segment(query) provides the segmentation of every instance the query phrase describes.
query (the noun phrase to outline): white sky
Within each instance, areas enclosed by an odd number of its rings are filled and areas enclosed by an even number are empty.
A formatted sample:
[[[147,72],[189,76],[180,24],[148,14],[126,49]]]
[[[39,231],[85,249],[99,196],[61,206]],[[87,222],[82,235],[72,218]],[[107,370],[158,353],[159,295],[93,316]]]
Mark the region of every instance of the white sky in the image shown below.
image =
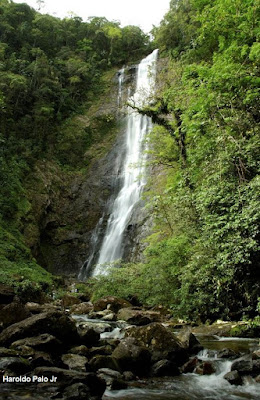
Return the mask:
[[[41,12],[51,14],[61,18],[68,16],[70,12],[74,13],[85,21],[91,16],[106,17],[109,21],[113,20],[120,21],[122,26],[131,25],[135,25],[139,26],[147,33],[151,30],[153,25],[158,25],[165,14],[168,11],[170,0],[44,0],[45,5],[41,10]],[[26,3],[37,10],[38,8],[36,0],[13,0],[17,3]]]

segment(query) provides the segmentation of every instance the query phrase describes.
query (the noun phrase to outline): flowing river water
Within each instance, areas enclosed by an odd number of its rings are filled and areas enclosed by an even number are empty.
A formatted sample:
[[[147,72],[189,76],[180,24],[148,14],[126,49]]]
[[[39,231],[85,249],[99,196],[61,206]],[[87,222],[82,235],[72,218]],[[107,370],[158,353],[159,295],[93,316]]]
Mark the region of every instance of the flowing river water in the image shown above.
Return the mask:
[[[215,335],[198,334],[197,337],[204,349],[197,354],[197,358],[202,361],[210,361],[214,365],[216,372],[210,375],[200,375],[196,373],[184,373],[178,376],[170,377],[144,379],[130,382],[128,388],[123,390],[106,390],[103,396],[102,400],[112,400],[116,399],[123,400],[199,400],[203,399],[212,400],[243,400],[247,399],[256,400],[260,399],[260,383],[256,383],[250,375],[243,378],[243,386],[231,385],[223,376],[230,371],[233,360],[222,358],[218,358],[218,353],[225,349],[232,350],[238,356],[247,354],[259,348],[259,339],[240,338],[230,337],[222,337]],[[101,339],[122,339],[128,324],[123,321],[108,322],[104,321],[103,323],[111,325],[111,329],[101,334]],[[91,325],[100,324],[101,320],[96,320],[90,319],[86,316],[81,315],[79,316],[72,316],[79,322],[86,322]]]
[[[220,337],[213,335],[206,335],[202,334],[197,336],[204,349],[197,354],[198,359],[204,361],[211,361],[215,367],[216,372],[210,375],[201,375],[194,373],[184,373],[178,376],[158,378],[139,379],[139,380],[128,382],[128,388],[121,390],[106,390],[101,400],[205,400],[260,400],[260,383],[256,383],[250,376],[244,376],[242,386],[232,385],[224,379],[224,375],[230,371],[232,360],[228,359],[218,358],[218,351],[225,349],[230,349],[239,354],[246,354],[259,348],[259,339]],[[4,385],[0,391],[0,398],[7,400],[42,400],[52,398],[53,392],[53,387],[36,387],[13,385]],[[97,319],[89,319],[87,315],[72,315],[78,324],[85,323],[89,326],[97,327],[106,324],[106,329],[101,335],[101,339],[122,339],[128,324],[123,321],[116,321],[110,322]]]
[[[112,400],[116,399],[125,400],[199,400],[203,399],[212,400],[243,400],[247,399],[256,400],[260,399],[260,383],[256,383],[251,377],[244,377],[244,381],[242,386],[232,385],[224,379],[224,375],[231,370],[232,361],[228,359],[218,359],[217,352],[225,348],[231,349],[237,352],[246,353],[250,350],[257,348],[258,344],[258,339],[228,338],[213,336],[210,338],[202,336],[198,338],[205,348],[197,356],[199,360],[205,361],[211,361],[215,367],[216,372],[211,375],[201,375],[194,373],[187,373],[176,377],[156,378],[149,379],[136,382],[126,390],[110,391],[106,391],[102,400]]]

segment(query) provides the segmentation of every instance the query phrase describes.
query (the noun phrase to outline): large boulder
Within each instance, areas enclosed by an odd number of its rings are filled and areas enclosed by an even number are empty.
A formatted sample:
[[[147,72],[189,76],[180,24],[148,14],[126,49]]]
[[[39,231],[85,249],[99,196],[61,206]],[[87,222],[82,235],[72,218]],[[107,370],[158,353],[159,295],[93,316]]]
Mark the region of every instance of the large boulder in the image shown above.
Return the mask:
[[[47,303],[41,304],[33,302],[27,302],[25,305],[26,310],[27,310],[32,314],[37,314],[45,312],[53,311],[58,310],[62,310],[61,306],[56,305],[52,303]]]
[[[79,326],[78,331],[80,338],[80,340],[82,344],[88,346],[86,347],[91,347],[97,345],[99,341],[100,337],[100,335],[94,328],[89,326],[84,326],[86,327],[80,327]]]
[[[62,396],[62,400],[88,400],[90,399],[89,394],[89,390],[88,386],[83,384],[84,383],[78,382],[80,383],[75,383],[69,386],[67,386],[63,389],[62,393],[59,393],[59,399],[61,395]]]
[[[189,354],[196,355],[199,351],[203,349],[203,347],[198,340],[191,330],[191,327],[184,327],[180,332],[178,335],[178,339],[183,347],[184,348],[188,351]]]
[[[152,356],[152,361],[155,362],[163,359],[167,359],[171,361],[176,362],[181,365],[186,361],[188,357],[187,352],[183,348],[180,343],[178,339],[169,329],[165,328],[162,324],[158,323],[153,323],[148,325],[139,327],[132,327],[127,330],[127,335],[135,339],[139,345],[149,350]]]
[[[30,365],[28,361],[23,359],[19,357],[4,357],[0,358],[0,370],[5,372],[6,371],[10,371],[15,373],[16,374],[24,374],[31,370]]]
[[[158,360],[152,367],[151,374],[156,377],[169,376],[175,376],[180,374],[180,371],[176,364],[168,360]]]
[[[9,286],[2,284],[0,284],[0,304],[8,304],[12,302],[15,296],[14,290]]]
[[[87,386],[90,396],[96,396],[98,399],[102,397],[106,387],[105,381],[97,376],[96,374],[92,373],[88,373],[54,367],[39,367],[34,370],[34,375],[39,376],[44,376],[50,378],[53,376],[57,377],[57,385],[64,385],[69,386],[80,382]]]
[[[35,337],[33,337],[21,339],[12,343],[11,348],[19,350],[19,348],[24,348],[22,347],[27,346],[39,351],[43,351],[48,353],[60,353],[62,350],[62,343],[52,335],[45,333]]]
[[[243,382],[241,377],[238,372],[239,371],[234,370],[229,372],[224,375],[224,379],[228,381],[230,384],[235,385],[242,385]]]
[[[137,341],[133,337],[129,337],[122,340],[115,349],[112,354],[112,357],[118,362],[119,366],[122,371],[131,371],[135,374],[141,376],[147,376],[150,370],[151,360],[151,356],[149,350],[143,346],[139,345]]]
[[[123,320],[130,324],[140,326],[149,324],[153,322],[159,322],[161,319],[161,314],[157,311],[142,310],[134,308],[126,307],[128,308],[123,308],[118,311],[117,317],[119,320]]]
[[[249,354],[235,360],[232,364],[231,367],[231,371],[235,371],[236,370],[241,374],[250,374],[253,370],[253,365],[252,356],[253,355]]]
[[[100,299],[95,302],[93,306],[94,306],[94,311],[102,311],[108,308],[109,309],[113,312],[117,313],[121,308],[130,307],[132,306],[131,303],[130,303],[124,299],[113,296],[107,296],[105,297]]]
[[[51,312],[42,313],[32,316],[24,320],[14,324],[8,327],[1,332],[0,337],[0,345],[9,345],[15,341],[28,337],[30,337],[44,333],[48,333],[55,336],[65,344],[70,344],[74,342],[78,342],[79,339],[76,327],[74,321],[70,319],[67,315],[59,311],[49,311]]]
[[[31,316],[31,314],[22,303],[18,302],[12,302],[12,303],[5,305],[0,311],[0,320],[4,328],[5,327],[6,327],[13,324],[17,322],[19,322]]]

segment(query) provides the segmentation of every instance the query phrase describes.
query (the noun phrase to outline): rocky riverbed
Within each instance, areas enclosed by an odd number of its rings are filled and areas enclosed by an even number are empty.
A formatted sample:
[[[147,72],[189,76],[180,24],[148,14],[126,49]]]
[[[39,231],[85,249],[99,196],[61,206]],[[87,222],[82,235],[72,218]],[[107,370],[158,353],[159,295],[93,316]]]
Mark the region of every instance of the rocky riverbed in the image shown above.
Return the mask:
[[[116,398],[125,399],[154,398],[158,399],[171,398],[186,399],[203,397],[201,393],[194,397],[174,396],[168,385],[184,385],[188,394],[192,384],[194,396],[196,392],[196,386],[209,379],[216,384],[216,377],[221,380],[217,385],[244,389],[249,383],[259,388],[260,376],[260,352],[257,340],[253,339],[232,349],[215,334],[198,333],[199,328],[175,321],[165,308],[160,306],[150,309],[135,306],[126,300],[110,296],[99,300],[93,304],[80,296],[66,295],[60,300],[42,304],[30,302],[23,304],[14,294],[11,289],[6,287],[0,294],[1,305],[0,314],[2,329],[0,336],[0,370],[1,376],[0,391],[5,399],[20,399],[24,397],[41,400],[48,394],[48,398],[65,400],[90,399],[94,400]],[[216,350],[212,345],[213,341],[225,343]],[[256,398],[252,393],[246,397],[250,399]],[[166,397],[162,389],[166,384]],[[157,398],[147,392],[152,391]]]

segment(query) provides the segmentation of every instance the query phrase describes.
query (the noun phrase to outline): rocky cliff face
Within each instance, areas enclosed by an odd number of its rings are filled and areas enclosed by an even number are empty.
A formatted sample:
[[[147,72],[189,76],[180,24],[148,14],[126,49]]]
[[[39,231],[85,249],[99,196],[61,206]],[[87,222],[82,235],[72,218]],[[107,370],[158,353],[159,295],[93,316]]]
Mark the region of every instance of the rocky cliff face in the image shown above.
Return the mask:
[[[119,174],[120,156],[124,151],[124,110],[118,111],[118,87],[117,76],[114,75],[109,89],[99,101],[92,106],[85,115],[76,117],[82,126],[96,130],[106,126],[105,133],[100,141],[89,148],[85,155],[86,162],[89,166],[83,171],[68,172],[63,170],[53,161],[41,160],[27,179],[28,194],[31,204],[31,209],[24,224],[24,235],[27,244],[31,249],[39,264],[55,274],[77,275],[81,266],[86,260],[91,250],[91,235],[97,223],[104,213],[103,230],[107,219],[106,211],[108,207],[108,202],[112,195],[119,189],[115,187],[114,178],[115,174]],[[138,245],[139,241],[137,233],[146,217],[140,213],[139,217],[134,216],[126,233],[126,258],[130,259],[138,254]],[[135,82],[135,65],[126,71],[121,103],[125,102],[128,94]]]

